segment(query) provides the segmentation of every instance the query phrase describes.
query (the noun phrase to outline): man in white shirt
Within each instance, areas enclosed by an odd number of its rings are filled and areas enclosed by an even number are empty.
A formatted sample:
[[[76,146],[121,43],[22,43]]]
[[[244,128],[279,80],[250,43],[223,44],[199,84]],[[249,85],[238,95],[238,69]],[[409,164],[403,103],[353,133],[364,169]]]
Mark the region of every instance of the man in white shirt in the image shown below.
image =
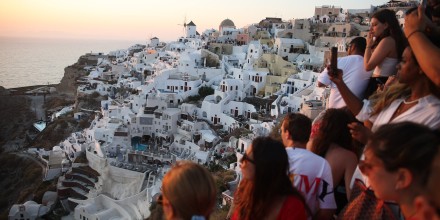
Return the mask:
[[[371,76],[371,71],[366,71],[364,67],[364,59],[363,57],[366,46],[366,42],[365,38],[361,37],[355,37],[351,42],[348,48],[348,56],[344,57],[338,58],[338,69],[343,69],[343,80],[348,87],[360,100],[364,100],[364,93],[365,91]],[[337,88],[331,81],[328,75],[327,68],[318,76],[318,87],[322,87],[331,86],[330,95],[328,101],[327,108],[338,108],[345,107],[346,105]]]
[[[303,193],[307,204],[311,210],[313,219],[332,219],[333,214],[336,209],[336,204],[333,191],[333,184],[331,168],[327,161],[323,158],[306,149],[306,145],[309,139],[311,128],[311,121],[307,116],[297,113],[289,113],[283,120],[281,128],[281,134],[282,140],[288,154],[290,167],[289,168],[290,177],[295,187]]]

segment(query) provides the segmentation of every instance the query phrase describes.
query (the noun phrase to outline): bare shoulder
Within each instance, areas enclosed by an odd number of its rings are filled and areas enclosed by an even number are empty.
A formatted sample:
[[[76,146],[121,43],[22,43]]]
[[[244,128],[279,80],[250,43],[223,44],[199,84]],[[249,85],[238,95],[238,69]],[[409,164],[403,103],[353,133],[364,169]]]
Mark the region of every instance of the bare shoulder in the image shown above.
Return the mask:
[[[379,46],[386,47],[394,47],[396,42],[395,41],[391,36],[389,36],[384,38],[379,42]]]
[[[355,153],[344,148],[338,145],[333,144],[327,153],[326,158],[328,157],[332,158],[336,160],[345,161],[349,160],[352,161],[357,161],[357,157]]]
[[[390,37],[392,36],[388,36],[384,38],[383,37],[382,41],[389,42],[395,42],[394,38]]]

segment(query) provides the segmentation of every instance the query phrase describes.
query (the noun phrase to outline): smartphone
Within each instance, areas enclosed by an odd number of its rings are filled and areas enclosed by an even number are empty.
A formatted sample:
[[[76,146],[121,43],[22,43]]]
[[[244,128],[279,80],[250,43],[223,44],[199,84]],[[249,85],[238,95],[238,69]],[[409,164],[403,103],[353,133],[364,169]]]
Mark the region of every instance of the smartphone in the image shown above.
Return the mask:
[[[331,51],[330,66],[331,72],[333,75],[337,75],[336,74],[338,70],[337,61],[338,56],[337,54],[338,50],[337,47],[333,47],[332,46]]]

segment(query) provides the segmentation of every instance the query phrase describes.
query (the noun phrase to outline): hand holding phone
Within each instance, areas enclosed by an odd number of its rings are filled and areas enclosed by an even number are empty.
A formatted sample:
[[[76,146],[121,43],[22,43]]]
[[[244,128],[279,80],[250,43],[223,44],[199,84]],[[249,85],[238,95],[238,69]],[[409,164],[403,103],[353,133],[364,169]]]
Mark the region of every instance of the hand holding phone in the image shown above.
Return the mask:
[[[337,47],[332,47],[331,50],[330,67],[329,72],[328,70],[329,74],[330,75],[334,77],[337,76],[338,67],[337,64]]]

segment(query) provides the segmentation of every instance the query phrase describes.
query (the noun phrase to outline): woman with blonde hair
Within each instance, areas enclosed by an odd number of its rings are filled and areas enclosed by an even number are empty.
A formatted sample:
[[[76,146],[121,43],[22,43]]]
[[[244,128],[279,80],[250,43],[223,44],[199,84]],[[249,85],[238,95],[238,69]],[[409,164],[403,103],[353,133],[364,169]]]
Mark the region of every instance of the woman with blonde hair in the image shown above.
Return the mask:
[[[199,220],[204,219],[209,219],[209,217],[214,208],[216,201],[216,190],[214,180],[212,176],[207,169],[197,164],[190,162],[180,162],[167,173],[163,179],[162,188],[162,203],[165,216],[167,220],[179,219],[188,220],[195,219]]]
[[[366,124],[371,126],[371,131],[357,123],[352,123],[349,125],[354,138],[362,143],[366,143],[368,136],[380,126],[389,123],[395,123],[405,121],[412,121],[426,125],[431,128],[440,128],[440,92],[429,78],[424,74],[415,58],[411,48],[409,46],[405,48],[402,56],[402,60],[397,67],[398,71],[398,79],[399,83],[394,84],[388,89],[371,100],[364,100],[364,104],[352,94],[342,80],[341,71],[331,78],[331,79],[337,86],[348,107],[357,118]]]

